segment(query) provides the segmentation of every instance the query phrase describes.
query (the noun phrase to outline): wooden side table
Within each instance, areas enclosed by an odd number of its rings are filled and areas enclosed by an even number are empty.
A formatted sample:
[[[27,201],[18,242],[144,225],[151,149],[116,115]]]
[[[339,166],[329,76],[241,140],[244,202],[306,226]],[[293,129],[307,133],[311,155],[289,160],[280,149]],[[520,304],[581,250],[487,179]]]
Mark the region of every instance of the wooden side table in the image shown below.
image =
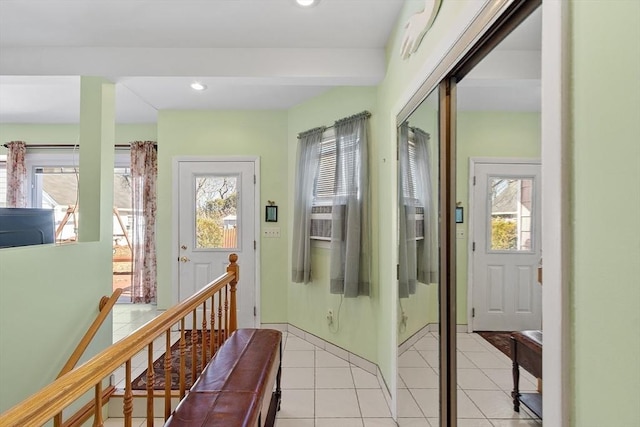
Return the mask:
[[[542,419],[542,397],[541,393],[520,393],[519,388],[520,366],[533,375],[538,378],[542,378],[542,331],[536,330],[513,332],[511,335],[511,352],[514,388],[511,394],[515,411],[519,412],[520,403],[524,404],[536,415]]]

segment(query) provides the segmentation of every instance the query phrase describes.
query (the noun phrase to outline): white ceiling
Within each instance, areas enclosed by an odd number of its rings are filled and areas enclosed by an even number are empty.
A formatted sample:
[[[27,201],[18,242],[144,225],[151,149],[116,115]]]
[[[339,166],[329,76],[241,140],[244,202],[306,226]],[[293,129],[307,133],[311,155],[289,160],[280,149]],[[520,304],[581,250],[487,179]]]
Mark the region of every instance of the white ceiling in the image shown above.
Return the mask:
[[[378,84],[384,77],[386,66],[384,49],[405,0],[321,0],[316,7],[302,8],[289,0],[0,0],[0,123],[77,123],[79,119],[79,75],[102,76],[116,83],[116,116],[119,123],[155,122],[158,109],[287,109],[336,86]],[[530,35],[503,49],[523,56],[522,49],[532,52],[540,48],[530,44]],[[205,92],[195,92],[188,86],[197,79],[209,87]],[[472,79],[469,75],[467,85],[478,79],[480,87],[488,87],[486,76]],[[497,67],[487,66],[487,74]],[[515,83],[522,79],[511,74]]]
[[[539,112],[541,107],[541,29],[542,23],[541,8],[538,8],[463,78],[458,84],[457,108],[462,111],[496,111]]]

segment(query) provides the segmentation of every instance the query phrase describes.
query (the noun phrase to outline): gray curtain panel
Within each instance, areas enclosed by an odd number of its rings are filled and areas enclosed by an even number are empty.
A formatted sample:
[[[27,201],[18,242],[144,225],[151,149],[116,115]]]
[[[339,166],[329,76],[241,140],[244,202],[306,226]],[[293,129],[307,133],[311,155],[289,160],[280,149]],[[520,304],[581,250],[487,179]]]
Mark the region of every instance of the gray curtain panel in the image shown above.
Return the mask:
[[[399,207],[399,294],[400,298],[406,298],[410,295],[415,294],[417,279],[417,257],[416,224],[415,218],[417,202],[415,192],[415,177],[410,164],[409,143],[409,125],[405,122],[400,126],[399,141],[399,174],[398,185]]]
[[[409,138],[410,128],[406,123],[400,127],[399,142],[399,177],[398,181],[399,209],[399,298],[406,298],[415,293],[417,283],[431,283],[437,281],[438,250],[437,245],[437,209],[437,205],[432,189],[432,172],[433,168],[431,164],[429,137],[427,133],[417,128],[411,129],[413,133],[413,144],[410,144]]]
[[[437,182],[438,164],[438,159],[431,155],[432,148],[429,134],[418,128],[413,128],[416,153],[417,193],[419,202],[423,207],[424,214],[423,221],[423,239],[417,243],[417,254],[418,282],[427,284],[438,282],[439,253],[438,248],[438,205],[437,194],[433,189],[433,181]]]
[[[368,163],[368,119],[371,113],[366,112],[335,122],[336,144],[336,153],[335,192],[332,210],[332,234],[330,248],[330,292],[348,297],[366,296],[370,294],[371,249],[370,198]]]
[[[312,205],[314,194],[314,186],[318,170],[320,155],[320,146],[325,128],[321,127],[306,132],[299,135],[300,140],[298,144],[294,199],[294,217],[292,251],[292,281],[296,283],[309,283],[311,279],[310,227]]]

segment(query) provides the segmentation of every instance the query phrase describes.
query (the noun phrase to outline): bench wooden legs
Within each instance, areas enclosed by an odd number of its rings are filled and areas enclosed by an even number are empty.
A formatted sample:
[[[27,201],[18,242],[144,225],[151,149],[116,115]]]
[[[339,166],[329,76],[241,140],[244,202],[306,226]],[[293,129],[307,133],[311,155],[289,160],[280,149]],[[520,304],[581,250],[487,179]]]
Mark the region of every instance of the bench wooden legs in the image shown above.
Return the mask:
[[[518,357],[517,353],[518,349],[516,343],[516,341],[512,339],[511,342],[512,366],[513,385],[515,385],[511,394],[513,401],[514,412],[519,412],[520,401],[519,384],[519,376],[520,378],[519,370]]]
[[[278,369],[276,377],[276,387],[275,391],[273,391],[270,404],[269,409],[264,425],[266,427],[273,427],[275,423],[276,414],[281,408],[281,382],[282,360],[282,342],[280,342],[280,357]]]

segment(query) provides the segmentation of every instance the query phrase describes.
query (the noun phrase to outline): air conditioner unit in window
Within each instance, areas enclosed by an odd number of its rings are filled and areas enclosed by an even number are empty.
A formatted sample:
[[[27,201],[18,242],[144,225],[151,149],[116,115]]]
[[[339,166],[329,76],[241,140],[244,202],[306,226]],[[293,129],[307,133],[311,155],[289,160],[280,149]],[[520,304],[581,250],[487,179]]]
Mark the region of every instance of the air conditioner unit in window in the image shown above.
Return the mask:
[[[312,206],[310,237],[313,240],[318,240],[331,241],[332,216],[332,206]]]

